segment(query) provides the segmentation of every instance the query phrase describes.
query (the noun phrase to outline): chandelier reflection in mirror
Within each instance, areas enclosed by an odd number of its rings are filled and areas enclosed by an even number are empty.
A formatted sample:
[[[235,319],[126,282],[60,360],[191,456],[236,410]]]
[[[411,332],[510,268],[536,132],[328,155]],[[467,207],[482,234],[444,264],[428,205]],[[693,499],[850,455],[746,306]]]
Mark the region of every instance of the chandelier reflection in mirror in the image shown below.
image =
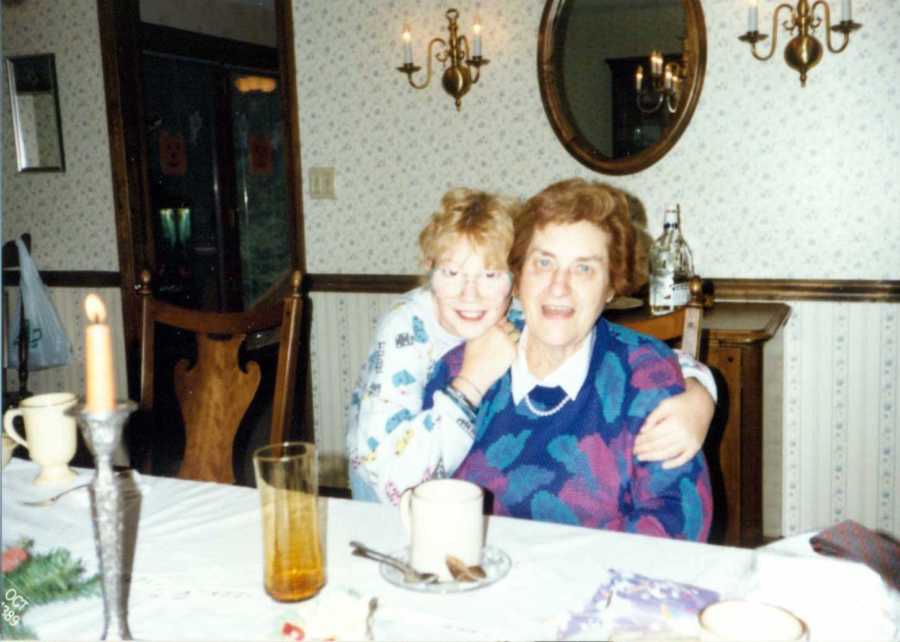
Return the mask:
[[[655,113],[664,106],[669,113],[675,113],[678,108],[688,67],[688,52],[684,44],[681,60],[677,62],[673,61],[666,63],[662,53],[658,50],[652,51],[650,57],[650,77],[646,87],[644,81],[644,67],[639,65],[635,73],[636,104],[639,110],[646,114]]]
[[[769,52],[763,56],[756,51],[756,44],[769,36],[758,31],[758,0],[750,0],[748,11],[748,31],[738,39],[751,45],[751,54],[760,61],[765,61],[771,58],[777,45],[779,15],[786,9],[789,17],[783,23],[784,29],[790,33],[795,34],[785,47],[784,56],[786,63],[800,74],[801,87],[805,87],[808,71],[820,62],[823,52],[822,44],[812,34],[823,22],[823,18],[815,16],[817,9],[821,9],[824,16],[826,43],[829,51],[836,54],[845,50],[849,43],[850,34],[863,26],[853,21],[851,15],[851,0],[841,0],[841,21],[832,27],[830,6],[825,0],[817,0],[810,6],[808,0],[798,0],[796,9],[784,2],[777,6],[772,18],[772,40]],[[842,34],[843,40],[839,47],[834,47],[832,43],[832,32]]]
[[[461,109],[461,99],[480,78],[480,68],[490,62],[481,55],[482,40],[481,35],[482,27],[477,14],[473,28],[473,47],[470,55],[468,38],[464,35],[458,35],[458,24],[459,12],[452,7],[445,14],[448,21],[449,37],[447,41],[439,37],[433,38],[429,43],[427,49],[427,72],[423,83],[417,85],[412,76],[422,68],[414,65],[412,58],[411,33],[408,25],[404,26],[402,37],[404,50],[404,64],[396,69],[407,75],[410,85],[416,89],[423,89],[428,86],[432,77],[432,58],[443,64],[442,85],[446,92],[454,98],[457,111]],[[434,45],[438,45],[442,48],[435,53]]]

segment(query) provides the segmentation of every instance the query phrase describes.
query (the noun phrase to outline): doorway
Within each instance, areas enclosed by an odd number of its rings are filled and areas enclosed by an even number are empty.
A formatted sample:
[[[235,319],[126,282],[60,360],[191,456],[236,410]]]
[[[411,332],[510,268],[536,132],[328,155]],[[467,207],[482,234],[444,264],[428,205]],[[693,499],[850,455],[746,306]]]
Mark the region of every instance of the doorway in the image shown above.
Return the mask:
[[[140,328],[139,300],[134,290],[142,270],[150,270],[157,295],[188,307],[219,311],[246,310],[279,298],[292,268],[304,268],[302,209],[291,2],[287,0],[213,0],[217,9],[210,11],[210,2],[186,3],[174,0],[97,0],[103,56],[115,197],[130,398],[139,398]],[[175,423],[156,426],[173,434],[154,434],[153,441],[177,455],[180,428]],[[156,364],[171,363],[183,351],[189,358],[192,347],[157,339],[169,354],[157,356]],[[301,352],[298,390],[305,390],[308,355]],[[266,22],[269,28],[239,30]]]

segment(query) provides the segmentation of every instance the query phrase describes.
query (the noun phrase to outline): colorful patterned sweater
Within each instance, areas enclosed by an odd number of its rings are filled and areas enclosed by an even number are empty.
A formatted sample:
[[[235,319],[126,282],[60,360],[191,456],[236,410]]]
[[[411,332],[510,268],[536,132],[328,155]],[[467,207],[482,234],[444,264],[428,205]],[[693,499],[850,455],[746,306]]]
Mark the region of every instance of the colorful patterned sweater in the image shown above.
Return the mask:
[[[713,511],[707,466],[701,452],[681,467],[665,471],[660,464],[639,462],[632,454],[634,440],[647,415],[665,398],[683,391],[683,381],[676,356],[664,343],[601,319],[598,324],[587,378],[576,399],[564,404],[554,413],[541,418],[529,409],[524,398],[518,405],[513,405],[509,371],[487,392],[478,410],[474,446],[453,476],[479,484],[493,495],[493,514],[685,539],[706,541]],[[445,355],[425,390],[426,397],[447,387],[461,364],[460,348]],[[533,406],[544,412],[554,409],[564,394],[561,389],[536,387],[529,394]]]

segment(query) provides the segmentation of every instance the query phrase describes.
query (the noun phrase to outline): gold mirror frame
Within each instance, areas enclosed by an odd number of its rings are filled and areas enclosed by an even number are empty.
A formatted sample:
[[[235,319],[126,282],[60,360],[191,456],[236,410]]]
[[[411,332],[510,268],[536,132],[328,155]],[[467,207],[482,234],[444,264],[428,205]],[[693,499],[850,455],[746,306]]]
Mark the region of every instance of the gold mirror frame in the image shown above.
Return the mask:
[[[662,158],[674,145],[683,133],[691,119],[702,89],[706,65],[707,41],[704,16],[700,0],[682,0],[684,4],[686,32],[685,48],[695,53],[691,58],[685,82],[685,100],[682,107],[676,113],[674,123],[664,133],[659,141],[637,154],[620,158],[611,158],[603,154],[589,141],[585,138],[575,123],[566,99],[562,94],[556,69],[557,65],[554,55],[556,48],[556,18],[566,0],[547,0],[539,28],[537,65],[540,90],[545,112],[556,135],[569,153],[586,167],[604,174],[621,175],[634,173],[646,169]]]

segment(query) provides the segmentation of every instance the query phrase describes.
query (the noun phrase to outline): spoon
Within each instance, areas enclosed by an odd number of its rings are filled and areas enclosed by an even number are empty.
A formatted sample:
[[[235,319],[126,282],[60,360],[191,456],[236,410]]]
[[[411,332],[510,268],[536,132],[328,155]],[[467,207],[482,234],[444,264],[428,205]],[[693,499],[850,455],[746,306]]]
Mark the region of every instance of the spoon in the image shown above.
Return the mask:
[[[429,584],[438,582],[437,574],[429,573],[421,573],[413,568],[408,564],[398,559],[374,550],[356,541],[351,541],[350,544],[354,549],[352,554],[361,557],[384,563],[397,569],[402,572],[404,581],[408,583],[424,583]]]
[[[48,506],[53,504],[64,496],[72,492],[89,487],[88,483],[77,485],[45,499],[29,501],[20,501],[21,505],[35,507]]]
[[[89,487],[91,484],[89,482],[73,486],[54,495],[40,500],[20,500],[21,505],[32,507],[39,507],[50,506],[54,504],[60,499],[70,493],[76,491]],[[139,478],[139,474],[135,471],[130,469],[123,469],[114,471],[115,476],[122,477],[131,474],[133,479]],[[125,492],[126,496],[135,490],[125,487]]]

